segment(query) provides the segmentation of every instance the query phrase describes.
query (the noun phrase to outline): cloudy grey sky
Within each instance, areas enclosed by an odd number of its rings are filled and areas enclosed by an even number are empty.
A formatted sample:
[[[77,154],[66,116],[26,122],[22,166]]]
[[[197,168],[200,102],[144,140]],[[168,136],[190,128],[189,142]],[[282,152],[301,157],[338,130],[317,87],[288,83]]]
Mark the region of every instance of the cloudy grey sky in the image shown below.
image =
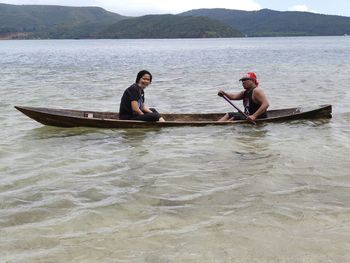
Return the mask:
[[[56,5],[77,6],[98,6],[110,11],[123,15],[138,16],[148,14],[163,14],[168,13],[175,14],[192,9],[203,8],[223,8],[243,10],[258,10],[263,8],[267,8],[280,11],[306,11],[324,14],[350,16],[350,0],[335,0],[331,1],[321,0],[186,0],[181,1],[167,0],[8,0],[0,1],[1,3],[14,4]]]

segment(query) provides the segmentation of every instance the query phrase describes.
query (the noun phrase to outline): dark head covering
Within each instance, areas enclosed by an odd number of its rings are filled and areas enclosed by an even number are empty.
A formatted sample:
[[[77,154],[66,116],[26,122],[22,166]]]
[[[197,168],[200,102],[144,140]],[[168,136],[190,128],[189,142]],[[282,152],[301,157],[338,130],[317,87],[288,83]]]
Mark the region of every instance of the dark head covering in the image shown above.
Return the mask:
[[[248,79],[252,80],[256,85],[257,87],[259,84],[259,82],[258,82],[256,74],[253,72],[249,72],[245,74],[240,80],[241,81]]]

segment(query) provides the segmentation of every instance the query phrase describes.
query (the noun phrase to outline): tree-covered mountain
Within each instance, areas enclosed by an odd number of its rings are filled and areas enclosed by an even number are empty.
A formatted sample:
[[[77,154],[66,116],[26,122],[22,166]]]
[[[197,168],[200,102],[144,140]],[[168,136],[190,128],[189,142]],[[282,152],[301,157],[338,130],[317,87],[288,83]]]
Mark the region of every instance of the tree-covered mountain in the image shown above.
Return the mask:
[[[305,12],[282,12],[265,9],[257,11],[244,11],[224,9],[202,9],[192,10],[176,15],[149,15],[138,17],[128,17],[107,11],[98,7],[77,7],[34,5],[16,5],[0,4],[0,39],[23,38],[50,38],[54,39],[91,38],[191,38],[214,37],[269,36],[344,35],[350,35],[350,17],[324,15]]]
[[[245,11],[225,9],[197,9],[181,13],[181,15],[190,16],[201,16],[208,17],[215,19],[239,30],[249,36],[315,36],[338,35],[350,34],[350,17],[316,14],[317,13],[289,11],[283,12],[266,9],[264,9],[257,11]]]
[[[98,7],[77,7],[57,6],[35,5],[16,5],[0,4],[0,34],[13,33],[27,33],[28,38],[33,34],[48,36],[57,32],[67,32],[79,28],[86,28],[90,31],[89,27],[91,26],[91,30],[99,30],[101,28],[121,20],[127,18],[118,14],[110,12]]]
[[[100,36],[106,36],[109,38],[193,38],[216,37],[243,37],[242,33],[216,20],[205,17],[198,17],[170,15],[149,15],[135,18],[127,19],[121,21],[108,27],[105,31],[101,32]]]
[[[78,7],[56,6],[34,5],[16,5],[0,4],[0,37],[6,38],[51,38],[55,39],[72,38],[189,38],[212,37],[242,37],[242,33],[216,20],[210,18],[181,16],[173,15],[151,15],[132,18],[109,12],[101,8],[95,7]]]

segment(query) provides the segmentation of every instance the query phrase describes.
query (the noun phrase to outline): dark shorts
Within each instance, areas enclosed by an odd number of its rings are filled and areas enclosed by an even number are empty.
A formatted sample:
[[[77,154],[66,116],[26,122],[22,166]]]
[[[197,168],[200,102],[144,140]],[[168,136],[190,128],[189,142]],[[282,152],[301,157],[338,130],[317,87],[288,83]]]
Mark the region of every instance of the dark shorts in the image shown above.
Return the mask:
[[[230,112],[228,113],[229,117],[229,118],[233,118],[235,120],[245,120],[246,118],[244,115],[238,112]]]
[[[234,120],[245,120],[246,118],[242,113],[236,112],[229,112],[228,114],[231,119],[233,116]],[[263,118],[267,118],[267,116],[266,112],[262,114],[257,118],[259,119]]]
[[[124,116],[120,116],[120,119],[125,120],[136,120],[143,121],[154,122],[159,120],[161,116],[160,115],[157,111],[156,109],[152,108],[149,109],[153,112],[151,113],[146,113],[143,115],[138,115]]]

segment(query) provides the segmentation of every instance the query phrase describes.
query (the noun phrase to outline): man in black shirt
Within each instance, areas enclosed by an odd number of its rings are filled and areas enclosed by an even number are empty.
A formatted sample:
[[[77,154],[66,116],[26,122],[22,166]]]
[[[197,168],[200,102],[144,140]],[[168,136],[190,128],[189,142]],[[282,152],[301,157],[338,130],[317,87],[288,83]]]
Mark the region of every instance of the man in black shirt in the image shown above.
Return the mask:
[[[254,122],[257,118],[266,118],[267,114],[266,112],[269,105],[268,100],[262,88],[258,87],[259,83],[256,76],[255,72],[249,72],[241,78],[242,84],[244,90],[236,93],[227,93],[222,90],[221,89],[218,93],[219,96],[225,96],[231,100],[243,100],[244,110],[244,115],[239,112],[230,112],[225,114],[219,121],[243,120],[246,119],[250,122]]]
[[[119,114],[119,118],[123,120],[129,120],[152,121],[165,121],[160,115],[154,108],[149,108],[145,103],[144,89],[152,82],[152,76],[150,72],[146,70],[141,70],[137,75],[135,83],[125,90],[121,100]]]

